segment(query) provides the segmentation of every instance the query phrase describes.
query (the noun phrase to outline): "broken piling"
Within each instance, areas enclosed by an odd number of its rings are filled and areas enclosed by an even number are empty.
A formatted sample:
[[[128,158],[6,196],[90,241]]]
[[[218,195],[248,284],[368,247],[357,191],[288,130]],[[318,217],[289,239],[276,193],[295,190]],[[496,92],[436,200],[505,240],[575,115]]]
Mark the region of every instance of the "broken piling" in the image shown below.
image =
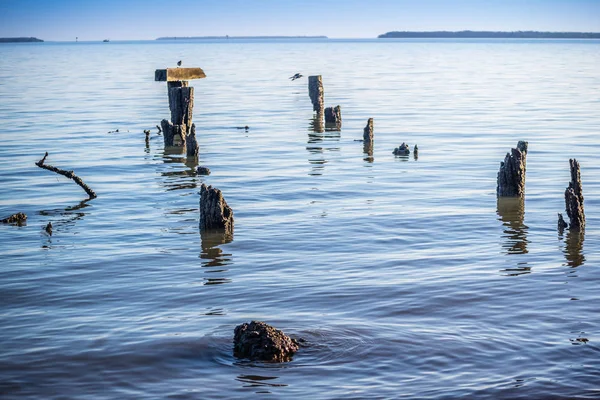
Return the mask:
[[[520,197],[524,196],[525,191],[526,158],[528,147],[528,142],[524,141],[519,141],[517,147],[511,149],[510,153],[507,153],[503,162],[501,162],[499,171],[497,177],[497,196]]]

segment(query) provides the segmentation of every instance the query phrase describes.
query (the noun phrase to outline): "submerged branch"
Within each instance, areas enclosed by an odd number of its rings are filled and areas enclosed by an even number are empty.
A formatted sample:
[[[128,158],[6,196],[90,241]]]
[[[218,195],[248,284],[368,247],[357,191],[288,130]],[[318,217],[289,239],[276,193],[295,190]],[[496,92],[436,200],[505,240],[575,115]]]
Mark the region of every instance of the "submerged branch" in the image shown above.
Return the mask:
[[[44,156],[40,161],[36,162],[36,165],[41,168],[51,171],[64,176],[75,181],[79,186],[83,188],[88,195],[89,199],[93,199],[97,197],[96,193],[83,182],[82,179],[75,175],[73,171],[66,171],[44,163],[48,155],[47,151]]]

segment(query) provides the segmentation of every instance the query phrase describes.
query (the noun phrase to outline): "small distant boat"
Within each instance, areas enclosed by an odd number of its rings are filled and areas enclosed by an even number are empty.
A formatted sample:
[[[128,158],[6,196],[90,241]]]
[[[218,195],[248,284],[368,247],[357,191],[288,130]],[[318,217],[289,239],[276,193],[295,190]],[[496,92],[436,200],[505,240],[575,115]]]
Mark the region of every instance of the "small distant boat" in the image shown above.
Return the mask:
[[[109,42],[109,39],[104,39],[103,42]]]

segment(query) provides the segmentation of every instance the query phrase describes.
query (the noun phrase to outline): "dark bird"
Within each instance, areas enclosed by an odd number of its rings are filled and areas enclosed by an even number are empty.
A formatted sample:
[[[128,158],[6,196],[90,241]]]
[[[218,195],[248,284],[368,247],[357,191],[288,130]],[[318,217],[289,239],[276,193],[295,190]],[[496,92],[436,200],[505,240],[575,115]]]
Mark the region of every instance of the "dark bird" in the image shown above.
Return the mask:
[[[182,62],[180,59],[177,63],[177,64],[179,68],[182,64]]]
[[[302,77],[303,77],[303,75],[299,73],[296,73],[296,74],[289,78],[290,79],[293,81],[293,80],[298,79]]]

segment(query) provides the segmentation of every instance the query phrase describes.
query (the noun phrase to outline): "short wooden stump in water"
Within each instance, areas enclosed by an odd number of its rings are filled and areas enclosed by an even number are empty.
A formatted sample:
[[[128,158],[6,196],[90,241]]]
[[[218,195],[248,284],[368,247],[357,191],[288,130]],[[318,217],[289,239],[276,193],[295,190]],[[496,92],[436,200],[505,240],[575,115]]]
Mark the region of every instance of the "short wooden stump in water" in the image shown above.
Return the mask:
[[[241,358],[246,358],[253,360],[272,362],[281,362],[290,361],[293,355],[299,348],[298,341],[289,337],[279,330],[263,322],[255,321],[248,323],[244,323],[236,327],[234,333],[234,356]]]

